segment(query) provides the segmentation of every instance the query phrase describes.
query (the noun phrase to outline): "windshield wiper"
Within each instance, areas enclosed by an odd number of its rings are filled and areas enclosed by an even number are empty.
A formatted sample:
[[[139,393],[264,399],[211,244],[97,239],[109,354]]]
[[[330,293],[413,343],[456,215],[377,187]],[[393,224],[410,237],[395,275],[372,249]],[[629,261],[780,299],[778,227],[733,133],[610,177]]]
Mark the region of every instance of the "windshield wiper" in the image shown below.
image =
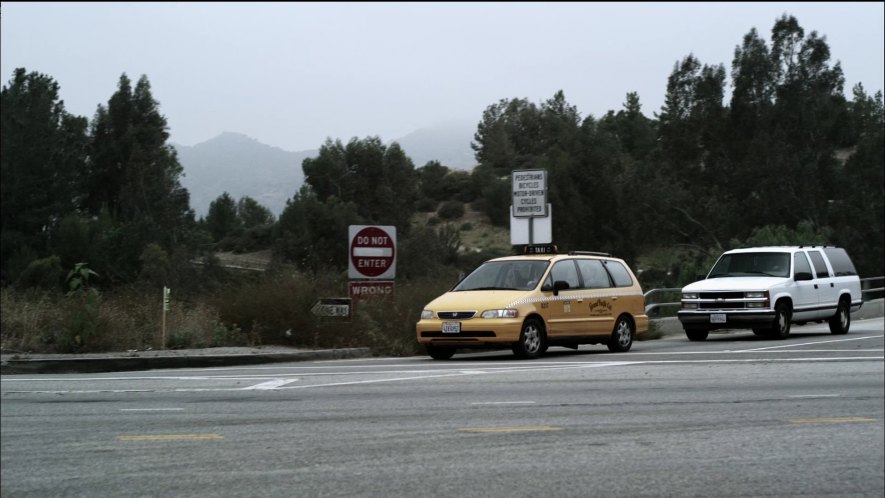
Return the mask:
[[[476,287],[478,288],[462,289],[464,291],[469,291],[490,290],[518,290],[518,289],[510,287]]]

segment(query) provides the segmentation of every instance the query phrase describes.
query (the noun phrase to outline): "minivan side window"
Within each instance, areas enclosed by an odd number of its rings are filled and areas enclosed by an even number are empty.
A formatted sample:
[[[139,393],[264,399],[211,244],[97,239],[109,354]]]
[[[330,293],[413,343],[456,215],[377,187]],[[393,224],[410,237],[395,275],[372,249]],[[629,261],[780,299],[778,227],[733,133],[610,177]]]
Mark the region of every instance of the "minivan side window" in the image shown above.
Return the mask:
[[[618,261],[606,260],[604,263],[613,280],[616,287],[628,287],[633,285],[633,281],[627,269]]]
[[[612,287],[609,277],[600,260],[586,259],[577,259],[577,264],[584,282],[585,288],[607,288]]]
[[[857,275],[856,270],[850,258],[845,250],[841,248],[824,248],[824,252],[830,261],[836,276],[850,276]]]
[[[556,263],[552,268],[550,274],[552,278],[553,282],[558,281],[564,281],[568,283],[570,289],[580,288],[580,284],[578,274],[573,260],[565,260]]]
[[[829,278],[829,272],[823,259],[823,257],[819,251],[809,251],[808,253],[814,266],[817,278]]]
[[[812,276],[812,271],[804,252],[798,252],[794,254],[794,262],[793,277],[800,273],[806,273]]]

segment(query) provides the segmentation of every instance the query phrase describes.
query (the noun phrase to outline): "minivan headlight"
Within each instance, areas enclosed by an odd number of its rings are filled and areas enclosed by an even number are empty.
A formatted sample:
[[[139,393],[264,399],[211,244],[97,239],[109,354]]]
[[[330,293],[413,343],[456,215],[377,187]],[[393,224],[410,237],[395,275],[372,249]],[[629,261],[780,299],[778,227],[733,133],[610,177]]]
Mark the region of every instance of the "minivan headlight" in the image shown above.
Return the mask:
[[[421,314],[421,319],[424,320],[432,319],[433,317],[433,312],[430,310],[423,310]]]
[[[496,309],[494,310],[486,310],[481,313],[481,318],[515,318],[519,315],[516,309]]]

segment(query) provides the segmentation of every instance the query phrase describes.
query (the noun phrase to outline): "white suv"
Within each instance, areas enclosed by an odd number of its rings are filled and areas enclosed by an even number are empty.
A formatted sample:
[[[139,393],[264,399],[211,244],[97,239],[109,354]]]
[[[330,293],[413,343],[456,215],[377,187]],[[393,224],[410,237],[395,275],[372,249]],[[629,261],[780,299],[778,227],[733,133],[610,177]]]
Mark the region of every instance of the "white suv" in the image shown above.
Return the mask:
[[[794,247],[765,247],[737,249],[723,253],[705,279],[682,288],[681,308],[677,315],[689,339],[693,341],[704,341],[710,330],[724,328],[752,328],[756,335],[778,338],[787,338],[792,322],[801,325],[811,321],[822,322],[827,319],[832,334],[847,334],[850,324],[850,313],[858,310],[862,304],[860,281],[853,264],[844,249],[833,247],[798,246]]]

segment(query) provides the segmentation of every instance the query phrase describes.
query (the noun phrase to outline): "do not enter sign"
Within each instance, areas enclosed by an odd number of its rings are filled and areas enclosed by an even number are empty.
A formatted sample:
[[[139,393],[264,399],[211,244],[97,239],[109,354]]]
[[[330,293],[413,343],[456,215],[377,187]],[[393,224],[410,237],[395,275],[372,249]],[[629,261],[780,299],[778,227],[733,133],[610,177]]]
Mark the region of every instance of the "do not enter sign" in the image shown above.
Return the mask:
[[[352,279],[391,279],[395,277],[396,248],[396,228],[392,226],[373,226],[351,225],[349,229],[349,263],[348,276]]]

